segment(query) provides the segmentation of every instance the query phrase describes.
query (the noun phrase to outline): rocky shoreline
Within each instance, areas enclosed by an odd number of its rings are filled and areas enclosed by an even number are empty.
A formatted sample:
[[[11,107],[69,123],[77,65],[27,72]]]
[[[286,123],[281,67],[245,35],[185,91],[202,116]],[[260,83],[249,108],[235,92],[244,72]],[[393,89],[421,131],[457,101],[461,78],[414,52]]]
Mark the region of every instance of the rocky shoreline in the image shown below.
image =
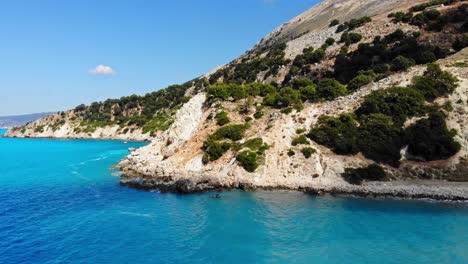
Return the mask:
[[[367,182],[362,185],[341,184],[334,186],[312,186],[293,188],[289,186],[256,186],[249,183],[237,183],[228,185],[215,182],[208,180],[196,181],[188,179],[184,179],[174,180],[170,177],[161,177],[157,179],[144,179],[129,175],[124,173],[121,177],[120,184],[127,187],[145,190],[156,190],[166,193],[191,194],[215,191],[243,190],[244,191],[267,190],[289,190],[302,191],[308,194],[321,196],[324,195],[349,196],[369,198],[411,199],[422,200],[444,201],[457,202],[468,202],[468,183],[452,182],[429,180],[400,181],[388,182]]]

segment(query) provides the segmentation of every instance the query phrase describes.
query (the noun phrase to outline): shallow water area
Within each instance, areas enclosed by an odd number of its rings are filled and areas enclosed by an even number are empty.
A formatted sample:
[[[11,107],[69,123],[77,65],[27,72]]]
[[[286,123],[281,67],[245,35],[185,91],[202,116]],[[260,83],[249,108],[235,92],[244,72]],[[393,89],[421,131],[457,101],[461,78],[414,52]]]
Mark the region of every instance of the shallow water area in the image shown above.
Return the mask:
[[[121,186],[110,168],[126,155],[129,147],[142,147],[145,143],[124,143],[120,141],[21,139],[0,138],[0,263],[292,263],[468,263],[468,205],[464,203],[444,203],[417,201],[379,200],[354,198],[316,197],[291,191],[222,192],[219,199],[213,197],[215,193],[187,195],[164,194],[140,191]]]

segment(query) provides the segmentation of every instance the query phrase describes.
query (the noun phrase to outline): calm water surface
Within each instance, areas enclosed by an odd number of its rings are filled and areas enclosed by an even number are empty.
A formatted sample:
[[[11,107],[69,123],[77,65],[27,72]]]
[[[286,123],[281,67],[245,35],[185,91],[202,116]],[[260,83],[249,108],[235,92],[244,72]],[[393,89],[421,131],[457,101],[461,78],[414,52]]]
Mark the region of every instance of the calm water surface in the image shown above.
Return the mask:
[[[225,192],[220,199],[212,199],[213,193],[183,196],[139,191],[120,186],[109,167],[125,156],[129,147],[140,147],[142,143],[125,144],[117,141],[23,139],[0,139],[0,263],[468,263],[468,205],[421,202],[314,197],[296,192]]]

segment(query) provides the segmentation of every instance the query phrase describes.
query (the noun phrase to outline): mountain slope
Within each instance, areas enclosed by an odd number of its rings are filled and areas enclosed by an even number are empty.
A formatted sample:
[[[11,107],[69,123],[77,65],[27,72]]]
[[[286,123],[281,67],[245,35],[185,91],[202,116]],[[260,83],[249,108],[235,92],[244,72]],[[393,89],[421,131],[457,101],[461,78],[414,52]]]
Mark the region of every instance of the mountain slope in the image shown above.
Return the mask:
[[[20,137],[83,137],[152,140],[151,144],[132,153],[118,165],[124,173],[121,182],[129,186],[186,192],[218,188],[280,188],[322,190],[331,192],[364,193],[445,199],[468,199],[468,186],[460,184],[455,188],[441,188],[438,184],[415,189],[405,182],[396,185],[380,184],[374,180],[436,179],[466,181],[468,173],[467,95],[468,83],[468,50],[463,48],[468,45],[468,6],[461,1],[435,1],[423,6],[413,6],[428,1],[381,1],[329,0],[322,3],[282,26],[259,42],[253,49],[227,65],[187,83],[142,96],[132,96],[78,107],[68,112],[46,117],[24,127],[10,130],[6,135]],[[341,20],[330,25],[334,19]]]

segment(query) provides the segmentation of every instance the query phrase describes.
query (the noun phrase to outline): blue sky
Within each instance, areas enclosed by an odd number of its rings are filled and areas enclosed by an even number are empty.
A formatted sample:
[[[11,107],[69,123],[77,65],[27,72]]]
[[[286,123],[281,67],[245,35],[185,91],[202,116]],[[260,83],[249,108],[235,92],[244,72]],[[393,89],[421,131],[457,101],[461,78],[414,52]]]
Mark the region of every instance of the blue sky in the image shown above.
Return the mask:
[[[79,104],[133,94],[142,94],[162,88],[170,84],[181,83],[196,77],[239,56],[276,27],[315,5],[319,0],[175,0],[168,1],[134,0],[84,0],[74,1],[52,0],[15,0],[0,2],[0,116],[38,112],[66,110]]]

